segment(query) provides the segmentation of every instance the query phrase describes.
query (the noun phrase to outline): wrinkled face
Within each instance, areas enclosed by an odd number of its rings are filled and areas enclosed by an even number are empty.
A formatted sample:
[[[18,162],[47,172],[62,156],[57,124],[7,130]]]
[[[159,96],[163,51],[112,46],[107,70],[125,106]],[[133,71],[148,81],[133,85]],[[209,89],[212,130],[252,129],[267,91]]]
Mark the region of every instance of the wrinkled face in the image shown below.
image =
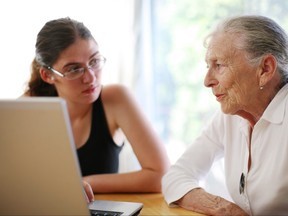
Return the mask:
[[[82,39],[78,39],[77,41],[62,52],[58,59],[52,67],[60,73],[64,74],[70,71],[76,70],[80,68],[85,68],[85,71],[83,75],[77,79],[69,80],[56,74],[53,74],[54,79],[54,83],[60,97],[64,98],[68,101],[72,103],[81,103],[88,104],[95,101],[99,96],[101,89],[101,70],[95,71],[88,67],[94,63],[100,56],[99,49],[97,43],[92,39],[86,40]]]
[[[221,104],[222,111],[227,114],[238,114],[244,111],[249,112],[253,107],[253,101],[257,100],[256,92],[258,91],[257,68],[252,66],[247,60],[245,56],[245,52],[235,48],[235,44],[241,43],[240,38],[235,35],[228,34],[217,34],[212,37],[206,52],[206,60],[208,69],[204,83],[206,87],[211,87],[213,93],[216,97],[217,101]]]

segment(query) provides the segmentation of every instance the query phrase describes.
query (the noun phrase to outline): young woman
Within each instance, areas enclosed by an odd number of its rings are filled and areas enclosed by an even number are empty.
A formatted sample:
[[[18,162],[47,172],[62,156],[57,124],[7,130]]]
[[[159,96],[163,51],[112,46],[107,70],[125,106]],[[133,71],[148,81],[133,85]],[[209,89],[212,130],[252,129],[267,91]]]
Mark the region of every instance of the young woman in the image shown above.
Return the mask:
[[[97,43],[83,23],[67,18],[60,18],[46,23],[37,36],[36,49],[36,55],[32,65],[32,73],[25,96],[45,96],[60,97],[66,100],[83,178],[85,188],[89,188],[89,183],[94,193],[123,192],[161,192],[161,179],[170,164],[164,147],[138,107],[130,92],[124,87],[120,85],[109,85],[105,86],[101,85],[102,69],[106,60],[100,51]],[[126,138],[129,142],[141,166],[140,170],[127,173],[118,173],[119,154]]]

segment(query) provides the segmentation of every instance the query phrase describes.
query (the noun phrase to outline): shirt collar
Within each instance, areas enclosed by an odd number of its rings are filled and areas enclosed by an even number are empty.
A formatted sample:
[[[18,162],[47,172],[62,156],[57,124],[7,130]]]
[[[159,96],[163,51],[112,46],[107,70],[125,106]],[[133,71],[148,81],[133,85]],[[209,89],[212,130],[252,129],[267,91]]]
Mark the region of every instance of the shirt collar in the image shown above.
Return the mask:
[[[272,100],[264,112],[261,118],[265,120],[275,124],[279,124],[283,121],[285,113],[287,97],[286,97],[288,93],[288,84],[286,84],[286,85],[282,87]]]

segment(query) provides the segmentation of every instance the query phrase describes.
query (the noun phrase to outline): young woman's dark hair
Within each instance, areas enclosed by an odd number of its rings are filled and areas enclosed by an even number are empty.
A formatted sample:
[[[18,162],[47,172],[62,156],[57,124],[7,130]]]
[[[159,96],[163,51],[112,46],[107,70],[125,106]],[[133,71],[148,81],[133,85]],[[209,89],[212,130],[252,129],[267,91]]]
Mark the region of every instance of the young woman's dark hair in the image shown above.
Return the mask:
[[[26,95],[35,96],[59,96],[54,86],[47,83],[42,80],[40,75],[39,70],[42,67],[46,68],[53,65],[57,60],[62,52],[64,50],[76,41],[77,38],[86,39],[94,39],[91,33],[87,27],[83,23],[73,20],[68,17],[52,20],[47,22],[37,35],[37,39],[35,47],[36,49],[35,53],[35,57],[31,65],[31,77],[28,83],[28,87],[25,93]]]

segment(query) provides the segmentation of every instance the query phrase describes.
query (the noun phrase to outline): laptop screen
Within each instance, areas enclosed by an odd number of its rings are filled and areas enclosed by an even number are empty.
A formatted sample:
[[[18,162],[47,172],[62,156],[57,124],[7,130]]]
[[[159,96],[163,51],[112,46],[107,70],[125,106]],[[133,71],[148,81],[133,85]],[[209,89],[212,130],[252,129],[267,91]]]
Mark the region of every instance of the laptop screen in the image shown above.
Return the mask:
[[[90,211],[112,211],[123,213],[123,215],[138,215],[143,206],[141,203],[104,201],[98,200],[89,204],[89,210],[86,201],[83,189],[80,170],[66,103],[63,99],[57,98],[46,98],[37,97],[33,98],[23,98],[15,100],[0,100],[0,207],[0,214],[9,215],[90,215]]]
[[[80,171],[77,161],[77,157],[65,101],[59,98],[23,98],[16,100],[1,100],[0,103],[0,171],[0,212],[6,215],[16,214],[17,215],[84,215],[89,215],[80,177]]]

